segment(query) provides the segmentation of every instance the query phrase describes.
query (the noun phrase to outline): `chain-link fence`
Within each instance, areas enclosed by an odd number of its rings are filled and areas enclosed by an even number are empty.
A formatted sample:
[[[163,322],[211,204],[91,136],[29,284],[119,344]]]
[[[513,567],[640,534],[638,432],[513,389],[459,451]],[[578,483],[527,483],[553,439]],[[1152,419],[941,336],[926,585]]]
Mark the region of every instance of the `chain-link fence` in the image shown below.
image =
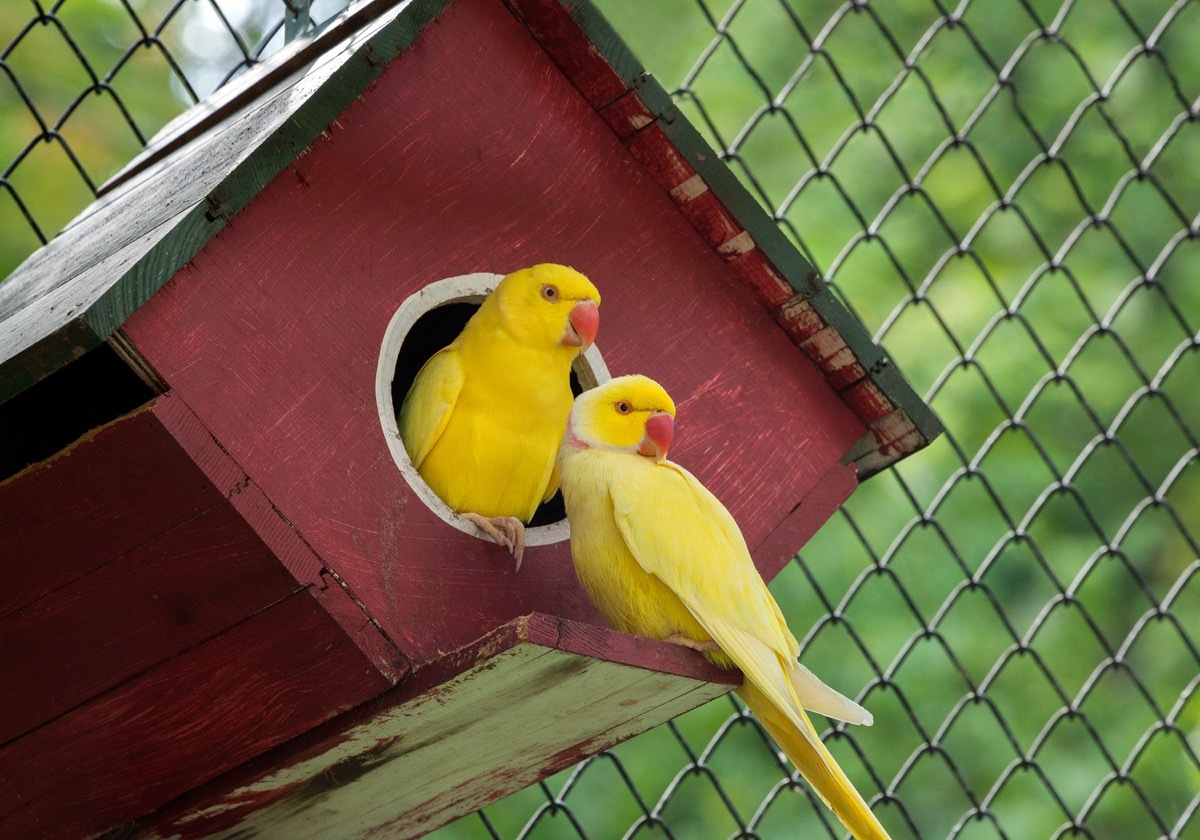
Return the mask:
[[[1200,4],[1159,0],[1012,0],[872,2],[865,0],[599,0],[602,11],[904,370],[950,428],[932,447],[866,483],[772,585],[811,667],[873,711],[875,727],[829,729],[829,747],[896,837],[1200,837],[1200,282],[1200,175]],[[270,0],[62,0],[52,6],[7,1],[0,34],[0,276],[86,205],[107,176],[171,115],[274,48],[305,25],[305,9]],[[753,722],[731,699],[713,703],[440,831],[437,837],[809,837],[841,834]]]

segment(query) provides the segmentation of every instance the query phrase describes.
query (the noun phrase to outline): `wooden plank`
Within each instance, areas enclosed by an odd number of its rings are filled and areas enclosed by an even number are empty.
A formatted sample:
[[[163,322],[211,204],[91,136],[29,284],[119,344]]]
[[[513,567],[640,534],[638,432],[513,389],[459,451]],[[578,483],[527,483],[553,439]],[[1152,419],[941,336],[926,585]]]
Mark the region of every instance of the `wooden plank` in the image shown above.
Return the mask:
[[[190,520],[0,620],[0,648],[4,649],[9,678],[0,682],[0,745],[152,667],[203,642],[262,609],[289,596],[299,587],[228,502]]]
[[[180,149],[170,160],[150,169],[93,202],[61,234],[29,258],[6,281],[0,294],[0,322],[62,284],[72,283],[76,295],[104,282],[100,277],[82,284],[73,279],[140,239],[150,237],[151,245],[163,239],[181,218],[198,207],[207,212],[206,198],[213,191],[323,86],[350,58],[349,52],[333,50],[305,70],[289,74],[246,111],[222,122],[215,122],[202,140]],[[166,127],[161,135],[152,139],[150,146],[170,141],[176,127],[190,121],[191,113],[209,115],[209,103],[198,105]],[[263,65],[260,70],[246,74],[230,87],[239,88],[271,69]],[[122,271],[110,272],[109,283],[120,278]]]
[[[411,668],[408,661],[370,618],[346,585],[328,570],[325,563],[304,540],[280,510],[245,473],[181,399],[172,392],[159,397],[154,406],[155,414],[205,475],[232,500],[232,505],[270,550],[280,565],[301,585],[314,587],[314,593],[318,600],[384,676],[395,683]]]
[[[836,462],[799,504],[779,525],[771,534],[751,549],[756,565],[766,580],[770,580],[790,562],[796,554],[844,503],[858,486],[855,467]]]
[[[643,71],[641,65],[625,50],[622,55],[627,61],[615,67],[607,61],[603,53],[585,40],[578,26],[573,20],[565,4],[535,0],[504,0],[507,5],[591,106],[596,109],[602,108],[620,97]],[[613,42],[617,40],[616,34],[608,29]]]
[[[532,615],[515,620],[464,649],[442,657],[415,672],[411,681],[337,720],[142,820],[138,836],[190,838],[222,833],[300,838],[359,837],[380,832],[396,837],[414,837],[732,689],[740,682],[740,674],[718,670],[692,651],[542,615]]]
[[[388,685],[308,592],[301,592],[192,650],[132,679],[94,701],[52,721],[0,749],[0,824],[8,837],[89,836],[128,822],[207,780],[379,693]]]
[[[8,615],[175,527],[223,503],[224,497],[192,463],[148,407],[93,431],[54,457],[31,467],[0,485],[0,554],[8,563],[10,584],[0,591],[0,616]]]
[[[519,577],[501,550],[451,529],[415,499],[387,450],[375,409],[374,368],[390,316],[408,294],[437,279],[478,271],[504,271],[550,259],[573,265],[593,277],[604,295],[600,346],[613,373],[644,372],[661,380],[681,406],[674,458],[692,470],[732,509],[753,545],[769,535],[864,431],[725,261],[709,247],[499,0],[458,0],[355,102],[288,172],[275,179],[199,256],[128,320],[126,334],[148,360],[413,661],[428,661],[519,614],[541,611],[598,622],[575,580],[565,543],[533,548]],[[213,307],[213,300],[238,300],[237,308]]]
[[[184,264],[268,181],[298,155],[380,72],[383,63],[411,43],[422,26],[434,18],[446,0],[425,0],[410,5],[401,21],[394,21],[398,9],[387,0],[363,4],[320,36],[321,49],[329,49],[307,68],[313,56],[278,55],[236,86],[248,85],[261,100],[246,112],[197,105],[205,113],[204,131],[195,131],[189,119],[173,124],[160,140],[176,153],[94,202],[59,236],[20,266],[0,288],[0,400],[10,397],[104,339]],[[350,50],[328,48],[357,34],[363,39]],[[179,131],[196,134],[195,142],[177,148]]]

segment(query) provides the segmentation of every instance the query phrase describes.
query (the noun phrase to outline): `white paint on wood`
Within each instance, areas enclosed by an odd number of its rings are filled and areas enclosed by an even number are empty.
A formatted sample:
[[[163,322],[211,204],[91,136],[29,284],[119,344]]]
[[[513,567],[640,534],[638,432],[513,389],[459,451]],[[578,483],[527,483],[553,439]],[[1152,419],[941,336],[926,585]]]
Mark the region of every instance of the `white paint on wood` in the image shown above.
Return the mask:
[[[441,306],[460,302],[481,303],[504,276],[488,273],[475,273],[443,279],[430,284],[407,298],[394,314],[384,336],[377,368],[376,391],[379,416],[384,435],[395,462],[405,480],[417,496],[441,519],[462,532],[490,542],[489,538],[474,525],[459,518],[432,490],[420,476],[404,448],[392,403],[392,384],[400,351],[406,336],[420,317],[431,310]],[[588,389],[612,378],[598,348],[594,343],[575,363],[574,369],[584,388]],[[564,519],[553,524],[526,529],[526,545],[543,545],[563,541],[569,537],[569,523]]]

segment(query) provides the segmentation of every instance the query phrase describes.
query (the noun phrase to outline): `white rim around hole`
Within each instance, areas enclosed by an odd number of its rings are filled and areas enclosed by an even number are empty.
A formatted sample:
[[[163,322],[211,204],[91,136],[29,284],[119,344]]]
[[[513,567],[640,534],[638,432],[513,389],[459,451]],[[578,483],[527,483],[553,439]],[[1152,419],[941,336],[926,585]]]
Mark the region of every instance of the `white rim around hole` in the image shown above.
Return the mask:
[[[420,317],[437,307],[458,302],[481,303],[504,275],[488,273],[475,273],[448,278],[432,283],[405,299],[393,316],[383,338],[376,376],[376,390],[379,418],[388,447],[403,478],[419,499],[442,520],[461,532],[491,542],[479,529],[456,516],[422,479],[408,456],[401,439],[392,402],[392,384],[401,347],[410,330]],[[594,343],[575,363],[574,369],[585,389],[609,380],[611,376],[597,347]],[[525,529],[526,545],[543,545],[559,542],[569,537],[569,525],[565,518],[553,524]]]

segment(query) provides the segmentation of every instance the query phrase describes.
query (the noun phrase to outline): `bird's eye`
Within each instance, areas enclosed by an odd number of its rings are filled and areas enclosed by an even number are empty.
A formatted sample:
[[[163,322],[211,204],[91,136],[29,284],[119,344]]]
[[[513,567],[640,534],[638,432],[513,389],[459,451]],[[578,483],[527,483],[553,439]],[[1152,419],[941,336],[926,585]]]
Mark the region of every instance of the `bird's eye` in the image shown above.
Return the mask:
[[[559,291],[556,286],[549,284],[541,286],[541,296],[546,300],[551,302],[556,301],[559,297]]]
[[[630,413],[632,409],[630,404],[625,401],[619,401],[615,403],[615,409],[619,414],[626,415]]]

